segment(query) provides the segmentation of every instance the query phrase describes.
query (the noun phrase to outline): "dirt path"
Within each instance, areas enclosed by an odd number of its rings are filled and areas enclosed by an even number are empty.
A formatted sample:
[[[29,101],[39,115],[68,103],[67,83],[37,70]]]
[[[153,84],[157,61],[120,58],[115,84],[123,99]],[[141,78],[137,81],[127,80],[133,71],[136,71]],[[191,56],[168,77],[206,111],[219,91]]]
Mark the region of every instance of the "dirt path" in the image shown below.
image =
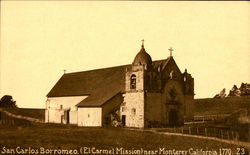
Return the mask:
[[[9,112],[1,108],[0,107],[0,112],[2,112],[11,117],[15,118],[22,119],[33,122],[38,123],[44,123],[44,122],[38,119],[30,117],[23,116],[21,115],[17,115]]]

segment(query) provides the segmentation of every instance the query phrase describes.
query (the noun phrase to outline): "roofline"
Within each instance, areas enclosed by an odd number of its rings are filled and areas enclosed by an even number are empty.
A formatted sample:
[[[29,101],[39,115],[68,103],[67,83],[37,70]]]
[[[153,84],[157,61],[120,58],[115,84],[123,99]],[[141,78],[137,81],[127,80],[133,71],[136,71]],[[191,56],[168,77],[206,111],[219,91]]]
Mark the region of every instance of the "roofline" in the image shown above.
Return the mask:
[[[122,92],[120,90],[119,92],[115,94],[115,95],[105,101],[101,106],[105,105],[106,103],[115,97],[119,94],[123,95],[122,94]]]
[[[162,67],[162,71],[163,71],[171,60],[173,60],[173,61],[175,64],[179,72],[182,73],[180,69],[179,68],[179,67],[173,57],[174,56],[169,56],[167,59],[169,60],[165,63],[163,69]]]
[[[55,84],[50,90],[48,94],[46,95],[47,99],[49,97],[60,97],[75,96],[89,95],[91,94],[87,94],[73,95],[67,95],[55,96],[51,96],[49,95],[54,88],[59,82],[63,77],[68,75],[80,73],[95,71],[106,69],[109,69],[121,67],[128,67],[132,65],[133,64],[126,64],[128,65],[123,65],[115,66],[111,67],[101,68],[90,70],[75,72],[67,73],[63,74]],[[164,59],[161,59],[152,61],[152,63],[158,62],[161,61],[167,60],[168,58]]]
[[[80,71],[68,73],[65,73],[65,75],[74,74],[78,73],[87,72],[96,71],[106,69],[110,69],[118,67],[125,67],[129,65],[119,65],[121,66],[117,66],[102,68],[92,69],[90,70]]]
[[[50,93],[57,84],[62,78],[65,74],[61,75],[61,76],[55,84],[50,90],[48,94],[45,96],[48,97]]]
[[[99,105],[88,106],[90,105],[86,106],[82,105],[81,106],[75,105],[78,107],[102,107],[104,105],[113,98],[119,94],[122,94],[122,92],[120,91],[113,96],[108,99],[101,104]],[[83,101],[82,99],[81,103]],[[77,103],[80,104],[80,103],[81,102]]]
[[[77,106],[77,108],[102,108],[102,105],[97,106],[97,105],[93,106]]]
[[[45,110],[45,108],[17,108],[19,109],[23,110],[21,109],[28,110]]]
[[[106,69],[110,69],[118,67],[126,67],[132,65],[132,62],[131,64],[127,64],[123,65],[115,66],[102,68],[92,69],[91,70],[79,71],[67,73],[63,74],[66,75],[78,73],[87,72],[101,70]],[[161,59],[152,61],[153,63],[159,61],[167,60],[168,58],[164,59]]]
[[[90,94],[82,94],[78,95],[69,95],[55,96],[47,96],[48,98],[53,97],[71,97],[84,96],[90,96]]]

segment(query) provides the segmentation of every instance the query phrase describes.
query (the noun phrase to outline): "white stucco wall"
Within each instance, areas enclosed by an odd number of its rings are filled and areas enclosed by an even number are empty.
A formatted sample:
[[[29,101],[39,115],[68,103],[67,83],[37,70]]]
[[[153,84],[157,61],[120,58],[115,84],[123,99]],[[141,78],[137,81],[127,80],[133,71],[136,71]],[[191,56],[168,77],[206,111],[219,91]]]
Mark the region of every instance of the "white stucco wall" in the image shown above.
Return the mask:
[[[62,121],[61,121],[65,111],[70,110],[69,113],[69,120],[70,124],[77,124],[77,109],[76,105],[81,101],[88,97],[86,96],[71,96],[67,97],[49,97],[46,102],[45,118],[45,122],[50,123],[62,123]],[[63,122],[64,123],[66,123],[64,119]]]
[[[102,108],[100,107],[79,107],[78,110],[78,126],[86,126],[97,127],[101,127],[102,125]]]

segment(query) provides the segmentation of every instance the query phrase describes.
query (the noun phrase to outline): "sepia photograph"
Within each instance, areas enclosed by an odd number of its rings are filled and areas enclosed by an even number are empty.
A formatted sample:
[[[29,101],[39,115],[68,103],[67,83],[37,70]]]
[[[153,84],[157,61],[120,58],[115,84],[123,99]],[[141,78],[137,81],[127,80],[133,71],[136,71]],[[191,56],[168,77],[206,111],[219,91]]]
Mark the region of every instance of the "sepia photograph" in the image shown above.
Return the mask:
[[[60,0],[42,1],[2,0],[1,5],[0,40],[0,154],[7,155],[11,154],[32,155],[36,154],[53,155],[61,154],[94,155],[249,155],[250,147],[250,3],[246,1],[88,1],[82,0],[74,1]]]

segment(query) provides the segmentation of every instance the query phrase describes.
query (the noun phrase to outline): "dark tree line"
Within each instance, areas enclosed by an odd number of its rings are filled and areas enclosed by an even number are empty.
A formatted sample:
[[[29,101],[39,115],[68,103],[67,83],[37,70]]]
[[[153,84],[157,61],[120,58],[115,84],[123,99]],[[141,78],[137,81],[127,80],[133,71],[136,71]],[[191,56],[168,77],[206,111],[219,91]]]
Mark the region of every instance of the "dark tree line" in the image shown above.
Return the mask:
[[[16,103],[17,102],[13,100],[12,96],[8,95],[5,95],[1,98],[0,103],[0,107],[7,108],[13,108],[17,107]]]

